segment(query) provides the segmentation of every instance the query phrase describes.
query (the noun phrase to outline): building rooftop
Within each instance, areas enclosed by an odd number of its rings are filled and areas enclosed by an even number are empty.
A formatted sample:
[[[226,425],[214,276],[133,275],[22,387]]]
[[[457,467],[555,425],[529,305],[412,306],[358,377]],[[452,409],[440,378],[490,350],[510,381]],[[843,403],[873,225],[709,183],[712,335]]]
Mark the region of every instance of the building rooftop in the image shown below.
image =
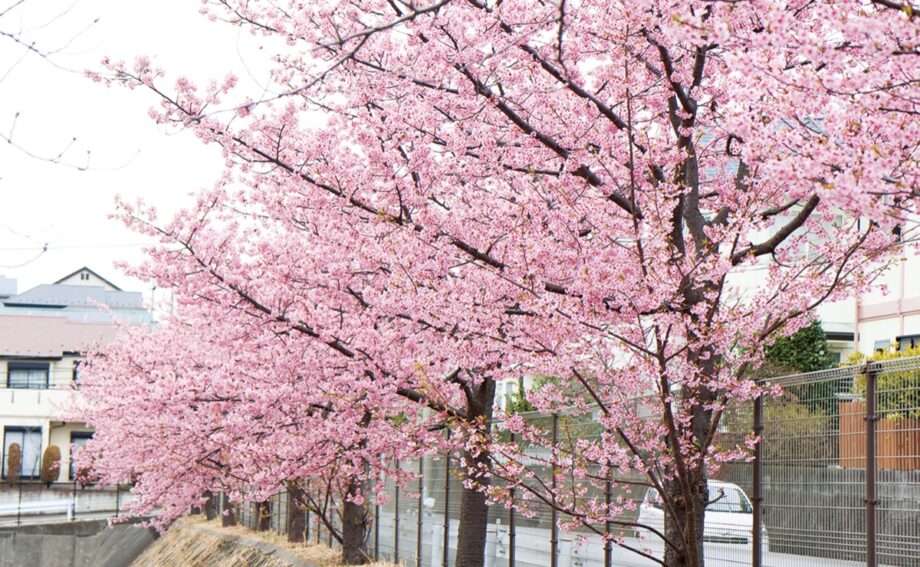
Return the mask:
[[[51,307],[81,307],[106,306],[115,309],[144,309],[142,296],[141,292],[129,292],[108,290],[100,286],[53,284],[42,284],[27,291],[3,300],[4,305],[26,307],[30,306]]]
[[[8,278],[0,274],[0,299],[6,298],[17,294],[17,280],[13,278]]]
[[[84,351],[95,343],[110,341],[116,336],[117,326],[110,324],[76,323],[64,317],[56,316],[38,316],[0,315],[0,356],[11,356],[33,358],[59,358],[65,353],[75,353]]]

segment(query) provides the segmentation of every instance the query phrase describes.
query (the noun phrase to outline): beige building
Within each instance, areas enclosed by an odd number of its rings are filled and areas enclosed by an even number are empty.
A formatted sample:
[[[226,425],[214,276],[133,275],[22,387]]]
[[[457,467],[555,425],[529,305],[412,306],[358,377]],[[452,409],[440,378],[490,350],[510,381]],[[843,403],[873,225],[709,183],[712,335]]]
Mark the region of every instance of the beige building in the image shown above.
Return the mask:
[[[905,246],[902,255],[892,268],[888,270],[879,283],[871,292],[857,299],[855,316],[856,322],[855,349],[867,354],[876,350],[889,348],[902,349],[920,346],[920,257],[915,246]]]
[[[9,447],[16,442],[21,448],[20,478],[35,479],[39,477],[42,454],[51,445],[60,448],[61,464],[57,482],[71,482],[75,473],[70,460],[72,447],[83,445],[92,433],[83,423],[67,421],[65,417],[67,402],[74,394],[73,385],[79,381],[79,366],[83,354],[94,345],[108,341],[115,337],[116,327],[113,318],[128,324],[150,323],[150,313],[145,310],[140,292],[126,292],[86,267],[81,269],[52,284],[41,285],[17,294],[15,280],[0,277],[0,414],[0,432],[2,436],[2,475],[5,479],[9,472]]]

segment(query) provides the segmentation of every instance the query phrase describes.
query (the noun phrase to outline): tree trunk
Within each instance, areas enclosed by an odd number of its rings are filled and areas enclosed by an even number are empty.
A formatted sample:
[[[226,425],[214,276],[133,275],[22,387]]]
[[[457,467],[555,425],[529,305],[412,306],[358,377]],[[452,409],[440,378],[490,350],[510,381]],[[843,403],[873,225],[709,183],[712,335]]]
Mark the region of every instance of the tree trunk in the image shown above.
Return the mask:
[[[342,539],[342,560],[345,565],[362,565],[368,562],[369,558],[366,548],[366,540],[368,516],[366,503],[359,505],[349,501],[346,496],[343,506]],[[353,494],[359,491],[366,497],[366,493],[363,489],[362,483],[353,480],[348,487],[348,493]]]
[[[306,517],[305,510],[299,506],[293,493],[289,491],[287,494],[287,533],[289,542],[298,543],[305,541]]]
[[[665,482],[664,487],[673,510],[673,515],[665,506],[665,535],[668,542],[674,543],[674,549],[665,543],[665,564],[669,567],[704,567],[704,526],[705,510],[709,501],[708,482],[705,467],[698,468],[694,467],[687,471],[688,479],[684,479],[689,485],[689,494],[678,478]],[[696,446],[701,446],[708,437],[713,416],[712,410],[707,408],[715,399],[715,394],[704,386],[697,389],[684,389],[681,394],[683,403],[692,406],[691,435]],[[692,361],[707,375],[712,377],[715,373],[714,363],[716,356],[710,352],[710,357],[702,359],[695,353],[691,353]],[[672,450],[676,452],[681,449],[672,445]],[[703,447],[704,452],[709,447]],[[686,466],[691,467],[689,461]]]
[[[472,470],[487,471],[491,469],[491,454],[483,450],[475,455],[464,451],[462,464],[465,478],[474,481],[479,487],[464,488],[461,494],[459,529],[455,567],[482,567],[484,563],[484,555],[487,531],[488,508],[485,494],[482,490],[490,484],[490,476],[473,476]],[[476,434],[486,437],[490,434],[490,430],[495,392],[495,382],[489,378],[484,378],[478,386],[472,387],[467,391],[468,405],[467,415],[470,422],[479,424]]]
[[[261,532],[267,531],[270,529],[271,521],[271,505],[270,501],[256,503],[256,531]]]
[[[213,520],[216,516],[216,509],[214,495],[210,492],[206,492],[205,495],[207,499],[204,504],[204,510],[206,517],[207,521]]]
[[[669,567],[704,567],[703,544],[703,537],[705,508],[708,501],[708,490],[705,477],[700,485],[695,487],[694,494],[685,495],[683,488],[677,480],[666,482],[665,489],[674,512],[674,517],[665,509],[665,534],[667,541],[672,543],[674,548],[666,544],[664,562]]]
[[[237,516],[235,504],[231,503],[229,499],[225,493],[222,493],[221,497],[223,501],[224,514],[222,516],[222,527],[229,527],[237,525]]]

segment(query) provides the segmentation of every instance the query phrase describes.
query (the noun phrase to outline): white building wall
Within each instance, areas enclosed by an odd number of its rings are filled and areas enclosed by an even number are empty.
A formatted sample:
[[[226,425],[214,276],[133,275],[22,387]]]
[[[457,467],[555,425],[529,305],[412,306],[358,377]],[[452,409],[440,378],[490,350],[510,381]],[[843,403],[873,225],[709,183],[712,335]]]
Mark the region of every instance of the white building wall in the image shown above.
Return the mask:
[[[899,326],[899,322],[897,318],[886,318],[883,319],[860,322],[860,332],[859,351],[865,354],[871,354],[877,348],[882,347],[886,347],[892,343],[898,334]]]
[[[57,284],[68,285],[101,286],[108,290],[116,290],[117,288],[112,285],[107,281],[98,276],[90,270],[86,269],[83,269],[55,283]]]
[[[80,359],[74,356],[66,356],[58,360],[0,360],[0,458],[0,462],[6,462],[5,445],[2,441],[5,430],[12,427],[41,428],[42,434],[41,454],[50,445],[57,445],[61,452],[62,458],[58,481],[65,482],[69,481],[70,432],[87,430],[82,423],[64,423],[65,408],[74,394],[69,388],[73,380],[74,363]],[[40,362],[49,364],[49,389],[24,389],[8,387],[8,366],[9,362]]]
[[[895,263],[886,270],[881,276],[877,278],[871,290],[860,298],[864,304],[869,304],[889,301],[898,296],[901,290],[900,281],[900,272],[898,263]]]
[[[894,341],[898,336],[915,335],[920,334],[920,257],[917,242],[906,244],[900,257],[879,281],[872,291],[862,296],[859,303],[858,338],[858,350],[865,354],[871,354],[882,341]],[[887,285],[887,290],[882,288]]]

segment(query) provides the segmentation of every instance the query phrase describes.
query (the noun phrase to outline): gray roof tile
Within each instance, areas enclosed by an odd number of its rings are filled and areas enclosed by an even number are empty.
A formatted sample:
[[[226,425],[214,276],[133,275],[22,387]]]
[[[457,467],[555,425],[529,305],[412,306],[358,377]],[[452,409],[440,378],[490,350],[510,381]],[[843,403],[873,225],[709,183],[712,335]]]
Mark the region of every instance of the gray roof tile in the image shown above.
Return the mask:
[[[97,305],[102,306],[107,306],[113,309],[143,309],[143,301],[141,292],[109,291],[100,286],[65,285],[57,284],[43,284],[27,291],[4,300],[4,304],[9,306],[22,305],[30,305],[54,307],[89,306]]]

